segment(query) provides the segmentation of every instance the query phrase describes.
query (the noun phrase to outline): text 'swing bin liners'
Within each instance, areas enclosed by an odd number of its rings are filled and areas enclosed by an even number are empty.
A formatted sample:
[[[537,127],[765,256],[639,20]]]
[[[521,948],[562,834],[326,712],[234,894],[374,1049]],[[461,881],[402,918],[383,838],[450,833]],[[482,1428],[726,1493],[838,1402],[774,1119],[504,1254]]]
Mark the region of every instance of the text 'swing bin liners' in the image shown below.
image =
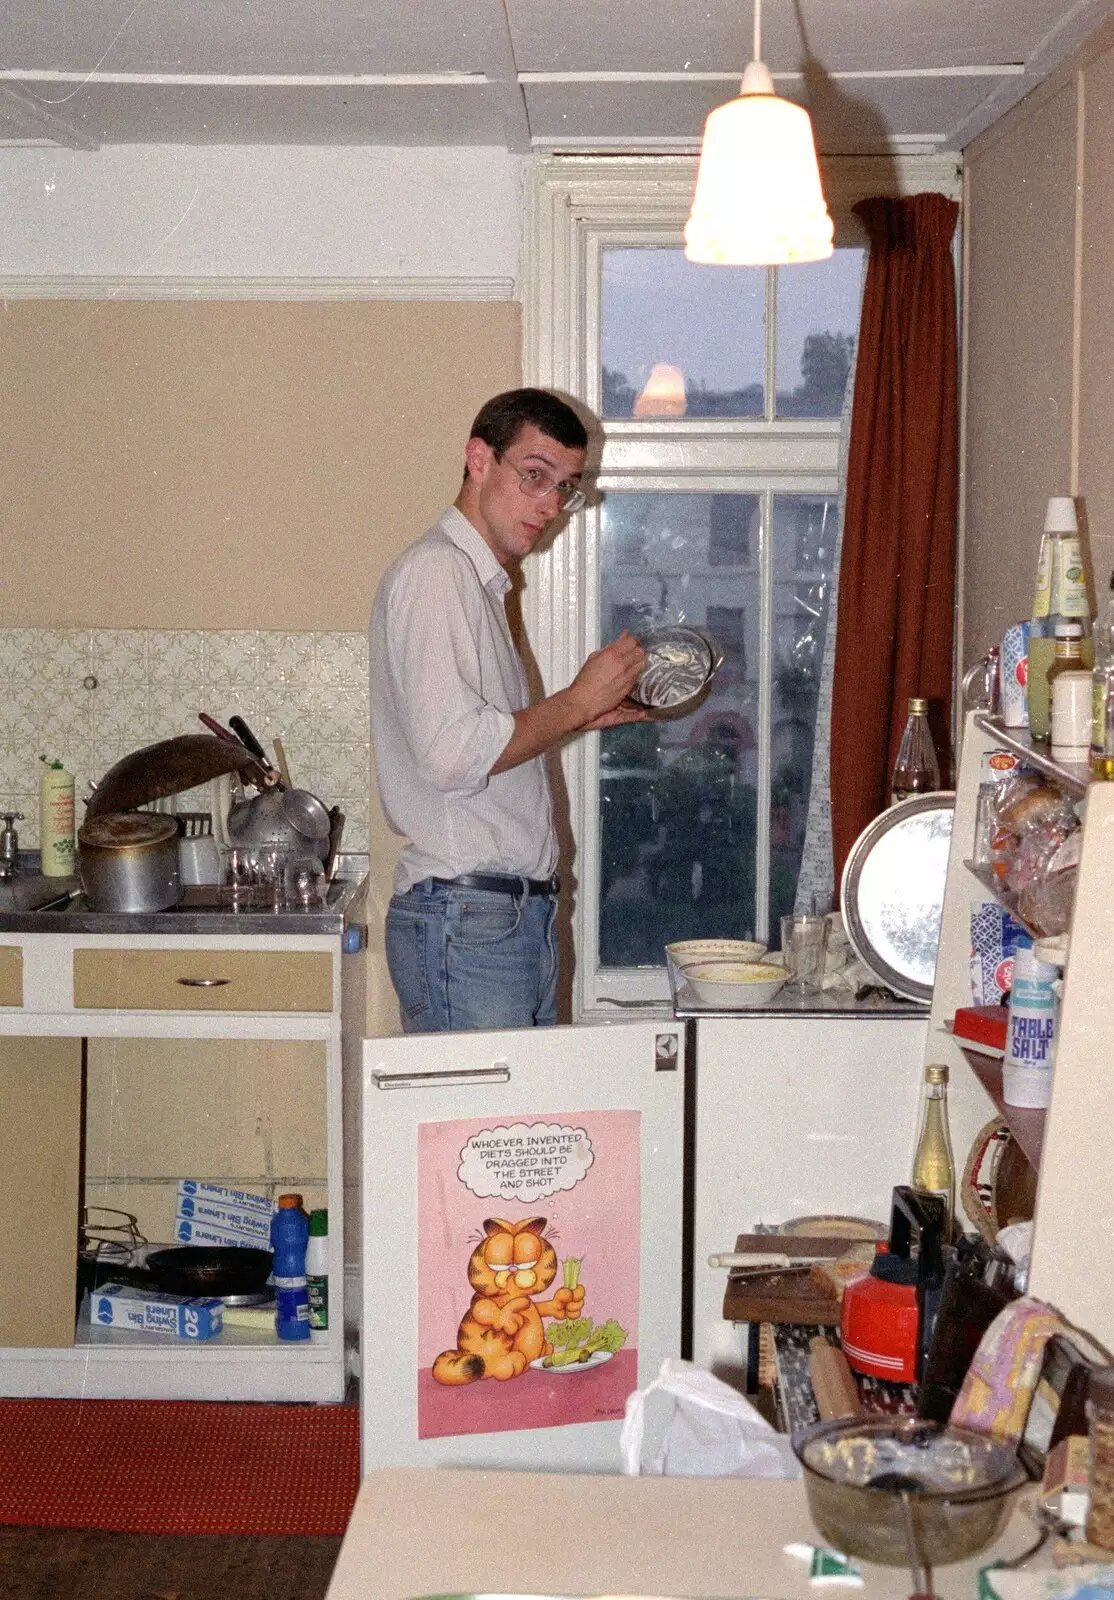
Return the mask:
[[[632,1109],[422,1123],[418,1129],[418,1437],[423,1438],[520,1430],[623,1418],[626,1397],[637,1385],[640,1224],[640,1113]]]

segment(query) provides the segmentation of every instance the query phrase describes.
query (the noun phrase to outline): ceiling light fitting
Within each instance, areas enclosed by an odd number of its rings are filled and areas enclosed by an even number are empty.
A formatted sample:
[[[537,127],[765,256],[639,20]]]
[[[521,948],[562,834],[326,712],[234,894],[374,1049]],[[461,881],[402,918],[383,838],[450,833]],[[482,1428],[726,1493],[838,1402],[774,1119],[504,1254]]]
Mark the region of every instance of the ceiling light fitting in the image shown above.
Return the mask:
[[[761,0],[754,0],[754,58],[745,69],[738,97],[712,111],[706,122],[691,213],[684,230],[686,259],[700,263],[740,265],[778,265],[823,260],[833,254],[833,224],[825,203],[810,118],[803,108],[776,95],[769,69],[761,59]]]

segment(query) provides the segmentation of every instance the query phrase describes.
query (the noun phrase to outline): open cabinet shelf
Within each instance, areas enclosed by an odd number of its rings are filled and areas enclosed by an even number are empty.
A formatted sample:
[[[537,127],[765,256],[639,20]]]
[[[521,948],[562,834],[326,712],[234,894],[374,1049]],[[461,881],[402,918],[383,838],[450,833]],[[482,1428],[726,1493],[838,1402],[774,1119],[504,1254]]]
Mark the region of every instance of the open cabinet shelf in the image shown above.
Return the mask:
[[[984,1112],[989,1105],[1000,1115],[1039,1174],[1028,1290],[1108,1349],[1114,1351],[1114,1189],[1109,1182],[1114,1119],[1114,911],[1114,783],[1091,782],[1086,764],[1064,766],[1031,742],[1022,730],[1007,729],[986,713],[972,712],[967,717],[961,754],[931,1016],[933,1052],[953,1066],[953,1082],[979,1088]],[[1086,796],[1082,843],[1049,1106],[1044,1113],[1004,1105],[1001,1094],[1001,1066],[995,1059],[966,1050],[948,1031],[955,1011],[971,1003],[969,967],[971,905],[1000,895],[968,861],[973,843],[982,758],[994,749],[1012,750],[1075,798]]]
[[[1044,1137],[1046,1114],[1045,1110],[1020,1108],[1007,1104],[1003,1098],[1002,1066],[1000,1061],[981,1053],[961,1047],[967,1063],[990,1097],[998,1114],[1009,1128],[1017,1143],[1034,1170],[1038,1170]]]

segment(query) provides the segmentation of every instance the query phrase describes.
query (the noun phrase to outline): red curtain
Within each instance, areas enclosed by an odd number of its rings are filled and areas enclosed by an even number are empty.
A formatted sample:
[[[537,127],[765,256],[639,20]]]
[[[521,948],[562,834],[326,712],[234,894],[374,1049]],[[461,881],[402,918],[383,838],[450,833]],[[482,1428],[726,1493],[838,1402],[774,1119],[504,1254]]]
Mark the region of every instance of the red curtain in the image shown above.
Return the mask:
[[[871,198],[854,206],[870,236],[852,410],[839,584],[831,731],[831,798],[834,866],[838,884],[847,854],[861,830],[884,808],[910,695],[928,697],[943,781],[947,782],[954,623],[958,462],[956,289],[951,247],[959,206],[939,193],[925,193],[902,199]]]

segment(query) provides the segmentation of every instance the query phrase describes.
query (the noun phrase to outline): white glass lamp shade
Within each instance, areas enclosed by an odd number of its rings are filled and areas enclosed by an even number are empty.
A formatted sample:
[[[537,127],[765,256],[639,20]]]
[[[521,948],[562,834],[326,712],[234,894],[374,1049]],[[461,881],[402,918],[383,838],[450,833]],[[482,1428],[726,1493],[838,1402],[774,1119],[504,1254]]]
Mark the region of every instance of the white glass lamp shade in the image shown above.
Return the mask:
[[[646,384],[635,400],[632,408],[634,416],[683,416],[687,410],[687,400],[683,373],[677,366],[666,363],[657,363],[653,367]]]
[[[776,265],[824,260],[833,254],[833,226],[824,198],[810,119],[805,109],[775,95],[768,69],[758,60],[748,65],[738,97],[712,111],[707,118],[691,214],[684,230],[686,259],[702,264]]]

